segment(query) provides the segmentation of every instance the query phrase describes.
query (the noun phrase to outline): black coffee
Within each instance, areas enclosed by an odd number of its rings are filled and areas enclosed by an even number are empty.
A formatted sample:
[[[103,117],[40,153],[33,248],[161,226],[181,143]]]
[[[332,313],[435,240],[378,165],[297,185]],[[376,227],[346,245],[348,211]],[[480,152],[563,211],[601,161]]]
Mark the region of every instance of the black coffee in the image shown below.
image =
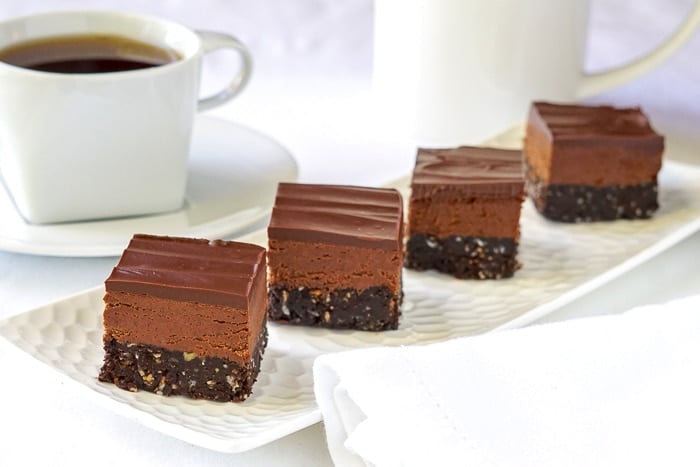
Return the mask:
[[[84,73],[100,73],[126,71],[155,67],[176,61],[182,57],[174,50],[163,48],[124,37],[111,35],[73,35],[47,38],[23,42],[0,50],[0,61],[13,65],[34,70],[59,73],[79,74]]]

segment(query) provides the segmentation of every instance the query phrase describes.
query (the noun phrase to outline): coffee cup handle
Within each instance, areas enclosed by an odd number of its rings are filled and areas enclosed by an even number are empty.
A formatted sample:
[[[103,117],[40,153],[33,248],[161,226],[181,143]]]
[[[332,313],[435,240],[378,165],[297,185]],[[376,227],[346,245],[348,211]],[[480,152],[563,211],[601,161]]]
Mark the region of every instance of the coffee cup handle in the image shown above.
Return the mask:
[[[252,71],[253,64],[251,55],[247,47],[240,41],[234,37],[223,33],[208,31],[196,31],[197,35],[201,38],[204,53],[222,49],[232,49],[238,52],[241,58],[241,64],[239,72],[228,84],[224,89],[210,96],[205,97],[198,100],[198,110],[207,110],[221,105],[229,101],[243,90],[249,81]]]
[[[668,39],[645,56],[628,64],[602,72],[589,74],[584,73],[577,91],[577,97],[581,99],[595,95],[611,88],[629,81],[655,68],[668,58],[691,37],[700,21],[700,0],[697,0],[693,9],[686,19]]]

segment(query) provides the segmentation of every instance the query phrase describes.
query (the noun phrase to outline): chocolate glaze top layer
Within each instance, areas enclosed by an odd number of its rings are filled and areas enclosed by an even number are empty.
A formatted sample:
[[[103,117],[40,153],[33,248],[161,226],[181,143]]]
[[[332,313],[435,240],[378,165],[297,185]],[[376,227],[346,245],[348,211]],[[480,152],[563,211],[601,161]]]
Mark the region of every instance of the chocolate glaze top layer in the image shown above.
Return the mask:
[[[350,186],[280,183],[268,229],[269,239],[327,243],[383,249],[400,249],[403,220],[403,205],[401,196],[398,191],[391,189],[373,188]]]
[[[542,119],[553,138],[558,140],[609,137],[625,139],[641,139],[648,138],[653,142],[663,144],[663,138],[655,132],[648,119],[639,108],[617,108],[610,106],[589,106],[540,102],[534,102],[533,106]]]
[[[463,194],[481,194],[493,196],[515,196],[522,193],[524,184],[524,168],[522,152],[518,150],[463,146],[458,148],[440,149],[419,149],[417,154],[415,167],[412,180],[412,188],[414,192],[433,187],[458,187]]]
[[[265,267],[265,249],[257,245],[228,241],[155,236],[138,234],[133,237],[118,263],[105,283],[107,292],[115,291],[151,295],[162,298],[248,309],[253,280],[256,275],[262,273]]]

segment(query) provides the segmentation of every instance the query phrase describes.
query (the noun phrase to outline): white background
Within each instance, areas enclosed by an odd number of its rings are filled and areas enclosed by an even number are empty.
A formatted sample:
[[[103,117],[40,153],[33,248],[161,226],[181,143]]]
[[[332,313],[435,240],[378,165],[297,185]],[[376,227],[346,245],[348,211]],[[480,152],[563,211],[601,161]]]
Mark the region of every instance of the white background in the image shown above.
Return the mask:
[[[259,129],[278,140],[292,151],[300,164],[300,180],[377,185],[409,172],[413,162],[412,148],[386,137],[371,112],[372,0],[239,0],[67,1],[0,2],[0,20],[25,13],[55,9],[109,8],[137,11],[167,17],[194,28],[225,31],[235,34],[251,48],[257,64],[252,84],[241,97],[213,114]],[[52,372],[0,342],[0,466],[27,465],[267,465],[330,465],[321,423],[257,450],[235,456],[213,452],[162,435],[111,413],[76,394],[72,386],[62,384]],[[594,99],[599,102],[642,106],[666,138],[675,158],[700,164],[700,33],[696,35],[678,54],[648,75]],[[594,0],[586,69],[597,70],[619,64],[650,49],[678,24],[692,5],[692,0]],[[636,270],[568,306],[544,321],[623,311],[632,306],[700,292],[700,276],[691,260],[700,245],[698,234]],[[0,252],[0,317],[23,311],[101,283],[115,262],[115,258],[48,258]],[[204,91],[215,90],[230,69],[225,53],[210,58],[204,72]]]

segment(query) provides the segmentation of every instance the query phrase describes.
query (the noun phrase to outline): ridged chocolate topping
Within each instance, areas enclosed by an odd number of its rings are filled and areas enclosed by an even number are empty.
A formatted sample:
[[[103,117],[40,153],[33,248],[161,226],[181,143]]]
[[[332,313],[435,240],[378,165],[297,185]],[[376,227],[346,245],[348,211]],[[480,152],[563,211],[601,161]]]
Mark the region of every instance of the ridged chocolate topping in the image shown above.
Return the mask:
[[[280,183],[268,230],[269,239],[328,243],[384,249],[395,249],[400,248],[403,214],[403,206],[401,197],[398,191],[391,189],[372,188],[349,186]]]
[[[644,138],[651,137],[654,141],[662,139],[652,128],[648,119],[639,108],[617,108],[610,106],[590,106],[563,104],[555,104],[536,101],[533,105],[546,125],[551,135],[557,140],[566,139],[583,139],[601,136],[623,138]]]
[[[233,307],[247,309],[253,279],[265,265],[265,249],[260,246],[238,242],[143,235],[137,234],[132,239],[118,263],[105,283],[107,292],[113,291],[152,295],[162,298]]]
[[[422,188],[458,186],[461,192],[467,194],[483,194],[495,196],[514,196],[522,193],[524,184],[524,168],[521,151],[491,148],[462,146],[457,148],[441,149],[418,149],[412,181],[412,187],[414,191]]]

